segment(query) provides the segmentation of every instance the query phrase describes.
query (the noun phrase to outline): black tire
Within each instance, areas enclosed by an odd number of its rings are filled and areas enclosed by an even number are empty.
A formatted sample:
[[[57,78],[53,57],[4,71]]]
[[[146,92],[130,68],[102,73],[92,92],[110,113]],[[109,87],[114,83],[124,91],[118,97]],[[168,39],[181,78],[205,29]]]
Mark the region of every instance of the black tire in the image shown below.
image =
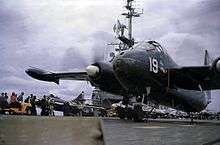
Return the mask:
[[[142,106],[140,105],[135,105],[134,107],[133,114],[133,118],[135,122],[142,122],[144,117],[144,111],[142,110]]]
[[[125,108],[120,107],[117,107],[117,113],[119,118],[121,119],[125,119],[126,115],[126,113],[124,109]]]
[[[127,108],[127,118],[128,120],[132,120],[133,118],[133,114],[134,112],[132,108]]]

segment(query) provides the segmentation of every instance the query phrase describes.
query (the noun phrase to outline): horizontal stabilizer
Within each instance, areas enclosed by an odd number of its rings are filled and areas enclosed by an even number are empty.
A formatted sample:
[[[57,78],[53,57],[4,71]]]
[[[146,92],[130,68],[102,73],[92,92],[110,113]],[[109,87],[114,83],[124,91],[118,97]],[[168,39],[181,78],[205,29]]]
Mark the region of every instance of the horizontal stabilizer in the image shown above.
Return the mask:
[[[72,72],[56,73],[52,72],[43,70],[38,68],[34,68],[32,67],[28,69],[25,72],[30,76],[33,78],[37,79],[38,80],[52,82],[56,82],[54,83],[59,84],[59,80],[76,80],[83,81],[87,80],[87,73],[85,72]]]

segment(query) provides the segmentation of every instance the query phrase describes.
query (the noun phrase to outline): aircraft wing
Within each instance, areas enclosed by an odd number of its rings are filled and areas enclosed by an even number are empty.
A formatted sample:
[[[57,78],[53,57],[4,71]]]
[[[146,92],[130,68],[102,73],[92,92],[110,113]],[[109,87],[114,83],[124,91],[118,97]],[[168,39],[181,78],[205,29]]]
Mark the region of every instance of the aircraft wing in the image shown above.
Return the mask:
[[[87,73],[85,72],[68,72],[66,73],[53,73],[54,76],[59,79],[66,80],[83,80],[81,81],[86,80],[87,80]]]
[[[211,66],[194,66],[190,67],[186,67],[174,68],[169,68],[168,71],[169,77],[168,77],[170,81],[169,82],[175,86],[185,89],[194,90],[201,90],[202,87],[203,90],[207,90],[220,89],[220,73],[214,71]],[[201,87],[200,89],[199,84]]]
[[[83,81],[87,80],[88,77],[86,72],[73,72],[57,73],[51,72],[36,68],[30,68],[25,71],[29,76],[30,76],[36,79],[43,81],[54,82],[58,84],[59,84],[59,80],[76,80]]]

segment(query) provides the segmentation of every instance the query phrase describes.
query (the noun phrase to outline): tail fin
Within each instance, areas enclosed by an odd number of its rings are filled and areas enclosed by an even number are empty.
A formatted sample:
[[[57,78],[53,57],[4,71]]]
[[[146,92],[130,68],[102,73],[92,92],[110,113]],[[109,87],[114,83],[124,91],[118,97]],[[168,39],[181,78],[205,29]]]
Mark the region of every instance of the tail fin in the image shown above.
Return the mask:
[[[208,50],[205,50],[204,64],[204,65],[208,66],[206,65],[211,65],[212,61],[213,63],[213,58],[209,55]]]
[[[212,65],[211,64],[213,60],[210,56],[208,52],[208,50],[205,50],[204,64],[206,66]],[[211,91],[206,91],[207,101],[209,104],[211,101]]]
[[[84,92],[83,91],[79,94],[80,95],[76,97],[73,101],[78,104],[84,104],[85,100],[86,101],[84,97]]]

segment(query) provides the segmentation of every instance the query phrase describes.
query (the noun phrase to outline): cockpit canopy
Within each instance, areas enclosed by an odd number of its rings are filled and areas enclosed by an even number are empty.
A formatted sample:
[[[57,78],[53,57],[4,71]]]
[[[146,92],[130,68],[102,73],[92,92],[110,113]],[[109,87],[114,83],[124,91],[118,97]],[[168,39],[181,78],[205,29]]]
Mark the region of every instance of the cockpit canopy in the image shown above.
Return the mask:
[[[166,51],[158,42],[154,41],[141,41],[143,42],[139,42],[135,47],[134,45],[134,49],[143,49],[149,51],[153,51],[167,53]]]

